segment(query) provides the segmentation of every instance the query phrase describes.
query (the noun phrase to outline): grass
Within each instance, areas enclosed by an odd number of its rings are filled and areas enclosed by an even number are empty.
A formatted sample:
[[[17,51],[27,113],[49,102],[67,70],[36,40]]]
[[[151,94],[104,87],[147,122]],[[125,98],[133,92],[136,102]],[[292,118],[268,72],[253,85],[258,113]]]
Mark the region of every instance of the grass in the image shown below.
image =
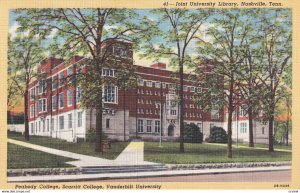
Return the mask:
[[[26,142],[51,148],[67,151],[80,154],[86,155],[103,158],[112,160],[117,158],[118,155],[125,149],[128,144],[128,142],[112,142],[111,145],[111,149],[103,153],[94,151],[95,147],[95,143],[84,142],[74,143],[68,142],[64,140],[47,137],[39,136],[31,136],[30,141],[25,141],[24,136],[20,134],[16,133],[8,133],[8,138]]]
[[[58,156],[27,148],[13,144],[8,143],[8,147],[7,168],[10,169],[14,169],[35,168],[59,168],[74,167],[74,166],[66,164],[65,162],[72,161],[74,161],[74,159]]]
[[[283,145],[282,145],[276,144],[278,145],[274,145],[274,149],[277,150],[275,149],[284,150],[292,150],[292,145],[287,145],[289,146]],[[255,144],[254,147],[265,148],[269,149],[268,148],[268,144]],[[238,146],[241,146],[248,147],[248,144],[244,143],[242,145],[242,143],[240,144],[239,142]],[[236,146],[236,144],[233,145]]]
[[[267,150],[244,148],[236,148],[233,144],[233,158],[231,159],[227,158],[227,146],[222,146],[207,144],[197,144],[185,143],[185,153],[179,153],[179,143],[162,143],[163,148],[158,147],[158,143],[146,142],[145,145],[145,151],[144,155],[146,161],[169,164],[188,164],[211,163],[218,163],[241,162],[263,162],[286,161],[290,161],[292,156],[290,152],[268,152]]]

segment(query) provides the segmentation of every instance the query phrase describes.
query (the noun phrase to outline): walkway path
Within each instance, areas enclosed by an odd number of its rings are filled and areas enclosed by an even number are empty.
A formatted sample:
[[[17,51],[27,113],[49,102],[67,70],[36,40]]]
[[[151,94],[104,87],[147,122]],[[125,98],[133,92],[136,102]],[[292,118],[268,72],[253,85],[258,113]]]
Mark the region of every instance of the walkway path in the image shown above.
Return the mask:
[[[78,167],[95,166],[114,166],[143,165],[154,165],[157,163],[148,162],[144,161],[144,143],[142,142],[131,142],[115,160],[111,160],[100,158],[84,155],[70,152],[51,148],[24,142],[16,140],[10,139],[8,139],[8,142],[11,143],[25,147],[55,155],[76,159],[76,161],[67,162],[67,164],[70,164]]]

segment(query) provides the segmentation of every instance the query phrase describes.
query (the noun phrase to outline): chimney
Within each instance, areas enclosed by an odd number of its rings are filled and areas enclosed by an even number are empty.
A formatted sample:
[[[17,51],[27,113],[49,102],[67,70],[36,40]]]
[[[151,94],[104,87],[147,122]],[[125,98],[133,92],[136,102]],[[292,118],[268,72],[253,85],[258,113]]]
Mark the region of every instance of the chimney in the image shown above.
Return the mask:
[[[166,69],[166,63],[156,62],[158,63],[155,63],[150,66],[151,68],[160,69]]]

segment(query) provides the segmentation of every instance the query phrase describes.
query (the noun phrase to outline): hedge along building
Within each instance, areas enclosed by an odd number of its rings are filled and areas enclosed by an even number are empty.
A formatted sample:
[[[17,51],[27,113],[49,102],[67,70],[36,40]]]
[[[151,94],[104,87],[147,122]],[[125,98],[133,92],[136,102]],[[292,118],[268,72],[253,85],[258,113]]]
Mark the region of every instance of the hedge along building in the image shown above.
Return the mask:
[[[176,84],[178,80],[172,71],[166,70],[166,64],[162,63],[154,63],[150,67],[138,66],[137,64],[135,73],[140,77],[136,87],[124,91],[115,85],[108,84],[103,86],[103,101],[104,105],[103,120],[103,131],[110,139],[117,140],[129,139],[138,137],[147,140],[159,140],[161,131],[163,140],[173,141],[179,139],[179,108],[176,102],[177,98]],[[84,110],[80,107],[81,89],[75,86],[69,86],[65,80],[68,76],[85,71],[80,64],[84,63],[85,59],[79,56],[75,56],[70,59],[69,64],[60,59],[50,57],[43,60],[38,67],[37,71],[42,74],[41,78],[32,82],[29,89],[29,119],[30,135],[48,136],[74,142],[80,139],[85,139],[89,129],[96,127],[96,119],[95,110],[89,109]],[[223,108],[216,109],[209,112],[203,112],[200,105],[194,104],[193,99],[194,92],[205,92],[205,88],[195,87],[189,79],[189,75],[184,73],[184,106],[185,110],[184,119],[186,123],[194,123],[198,125],[204,137],[209,136],[210,129],[214,126],[224,127],[226,131],[226,114]],[[133,58],[132,45],[125,42],[123,46],[116,46],[111,49],[112,53],[120,57],[120,62],[125,62],[133,65]],[[102,72],[102,76],[114,77],[118,69],[103,68]],[[243,123],[243,135],[240,135],[240,139],[245,141],[249,138],[245,135],[245,127]],[[246,121],[246,117],[241,117],[240,120]],[[265,135],[268,136],[265,129]]]

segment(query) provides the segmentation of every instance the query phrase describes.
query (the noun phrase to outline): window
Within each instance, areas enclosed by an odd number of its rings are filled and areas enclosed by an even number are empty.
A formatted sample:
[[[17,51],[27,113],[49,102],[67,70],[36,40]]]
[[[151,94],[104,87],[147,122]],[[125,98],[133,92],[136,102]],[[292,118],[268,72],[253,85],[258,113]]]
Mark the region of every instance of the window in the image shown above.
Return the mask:
[[[77,112],[77,125],[78,127],[82,127],[82,112]]]
[[[155,86],[156,88],[160,88],[161,87],[161,83],[159,82],[155,82]]]
[[[42,112],[46,112],[47,110],[47,99],[43,98],[45,99],[40,99],[39,102],[39,106],[38,104],[39,108],[39,113]]]
[[[43,128],[43,132],[45,132],[45,126],[46,128],[45,119],[42,120]]]
[[[211,113],[211,119],[214,120],[218,120],[219,118],[219,111],[217,110],[212,110]]]
[[[164,88],[166,88],[166,83],[162,83],[162,88],[166,89]]]
[[[190,92],[194,92],[195,91],[195,87],[189,87]]]
[[[38,90],[39,88],[39,94],[47,92],[46,91],[46,80],[45,79],[40,79],[42,80],[39,80]]]
[[[194,104],[190,104],[190,108],[194,108]]]
[[[240,109],[240,116],[246,116],[247,112],[247,105],[242,105],[242,107]]]
[[[68,90],[67,95],[67,102],[68,106],[71,106],[72,105],[73,95],[73,91],[72,90]]]
[[[152,122],[151,120],[147,120],[147,132],[150,133],[152,129],[151,130]]]
[[[51,118],[51,130],[54,130],[55,123],[54,122],[54,118]]]
[[[106,119],[106,128],[110,128],[110,119]]]
[[[141,133],[143,132],[143,120],[138,120],[138,132]]]
[[[240,124],[240,132],[243,133],[247,133],[247,123],[243,122],[241,123]]]
[[[155,132],[159,133],[161,128],[160,129],[161,124],[160,126],[160,121],[157,121],[156,119],[155,124]]]
[[[47,129],[48,133],[50,129],[49,123],[49,119],[47,119]]]
[[[211,130],[214,126],[214,124],[212,123],[210,123],[210,128]]]
[[[31,123],[31,132],[33,135],[34,131],[34,123]]]
[[[72,127],[72,114],[70,114],[72,113],[68,114],[68,128],[71,129]]]
[[[116,87],[114,86],[107,85],[105,86],[104,87],[104,102],[109,103],[116,103],[117,99],[116,94]]]
[[[81,93],[82,95],[81,91],[82,92],[80,87],[77,87],[76,90],[76,103],[80,103],[81,97]]]
[[[57,82],[58,76],[54,76],[56,77],[52,77],[52,90],[56,89],[57,87]]]
[[[114,77],[114,70],[110,69],[102,69],[102,75],[105,76]]]
[[[146,81],[146,86],[148,87],[152,87],[152,82],[150,81]]]
[[[35,95],[35,91],[33,87],[31,90],[30,88],[30,101],[34,101]]]
[[[188,89],[188,87],[187,86],[183,86],[183,91],[187,91]]]
[[[64,83],[64,72],[60,72],[58,76],[59,82],[59,87],[62,87]]]
[[[265,128],[263,126],[262,129],[262,134],[266,133],[264,132]]]
[[[34,115],[34,105],[31,105],[30,108],[30,117],[33,117]]]
[[[201,93],[202,92],[202,88],[200,87],[198,87],[194,90],[198,93]]]
[[[59,93],[59,100],[58,98],[59,102],[59,107],[60,109],[64,107],[64,93]]]
[[[118,47],[113,47],[113,53],[121,57],[126,57],[127,56],[127,52],[124,48]]]
[[[69,76],[73,74],[73,67],[69,67],[67,70],[67,76]]]
[[[176,110],[171,110],[171,115],[176,115]]]
[[[41,130],[41,121],[39,121],[39,133]]]
[[[139,81],[138,79],[138,85],[140,86],[144,86],[144,80],[140,79]]]
[[[64,116],[59,116],[59,129],[62,130],[64,129]]]
[[[57,107],[57,96],[55,95],[56,96],[52,96],[52,111],[55,111]]]

